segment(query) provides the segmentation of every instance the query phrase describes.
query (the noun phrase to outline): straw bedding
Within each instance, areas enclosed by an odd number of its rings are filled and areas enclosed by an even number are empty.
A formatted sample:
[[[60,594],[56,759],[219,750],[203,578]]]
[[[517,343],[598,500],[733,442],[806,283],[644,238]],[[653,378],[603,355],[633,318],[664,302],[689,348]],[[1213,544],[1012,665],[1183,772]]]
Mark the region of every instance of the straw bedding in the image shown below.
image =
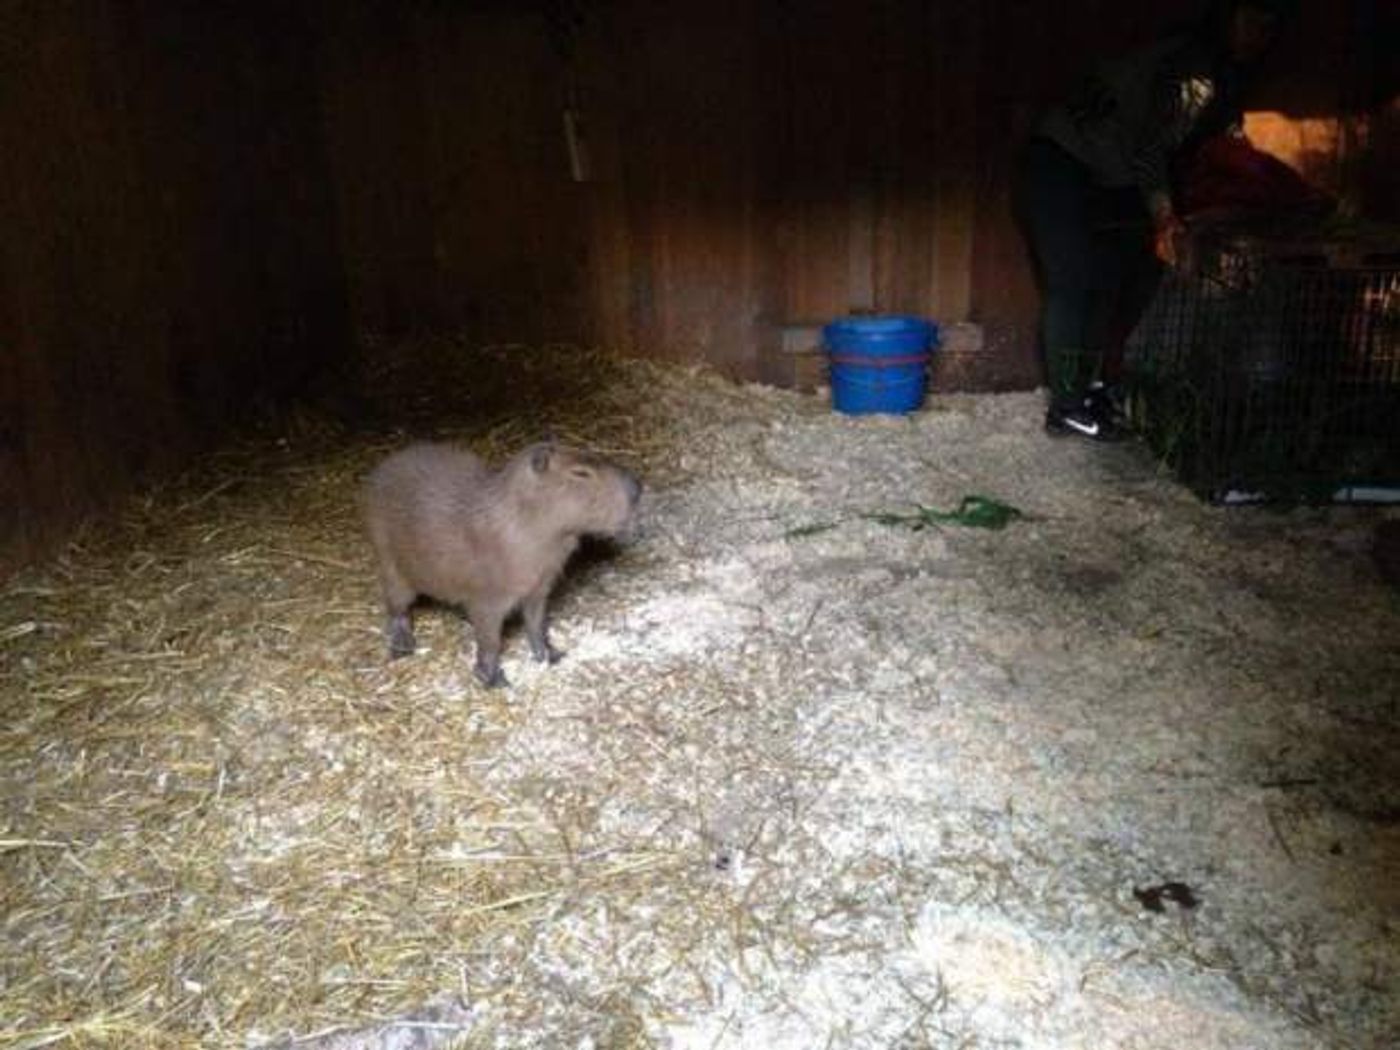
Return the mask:
[[[945,397],[909,420],[838,418],[820,399],[730,384],[708,374],[560,347],[475,349],[443,339],[371,348],[360,386],[278,418],[0,590],[0,883],[6,951],[0,966],[0,1047],[437,1047],[1381,1047],[1399,1042],[1400,794],[1395,756],[1400,606],[1365,559],[1375,511],[1228,512],[1199,505],[1135,451],[1052,443],[1039,432],[1036,396]],[[518,633],[507,637],[507,692],[476,686],[452,610],[421,611],[418,656],[387,663],[367,550],[354,513],[355,486],[377,458],[415,435],[459,439],[496,458],[548,429],[614,457],[647,480],[645,535],[628,548],[585,551],[552,605],[563,664],[534,666]],[[866,513],[957,505],[971,492],[1014,504],[1024,515],[998,530],[882,523]],[[1201,903],[1150,911],[1132,891],[1177,879]]]

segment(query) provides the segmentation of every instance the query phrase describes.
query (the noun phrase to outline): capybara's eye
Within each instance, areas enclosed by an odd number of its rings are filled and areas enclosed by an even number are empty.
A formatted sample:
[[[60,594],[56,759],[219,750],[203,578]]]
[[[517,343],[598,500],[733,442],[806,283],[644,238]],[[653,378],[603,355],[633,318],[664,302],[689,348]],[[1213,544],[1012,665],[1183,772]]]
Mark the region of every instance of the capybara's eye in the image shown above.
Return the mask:
[[[594,477],[593,473],[590,469],[583,467],[575,467],[571,469],[571,474],[577,478],[588,479]]]

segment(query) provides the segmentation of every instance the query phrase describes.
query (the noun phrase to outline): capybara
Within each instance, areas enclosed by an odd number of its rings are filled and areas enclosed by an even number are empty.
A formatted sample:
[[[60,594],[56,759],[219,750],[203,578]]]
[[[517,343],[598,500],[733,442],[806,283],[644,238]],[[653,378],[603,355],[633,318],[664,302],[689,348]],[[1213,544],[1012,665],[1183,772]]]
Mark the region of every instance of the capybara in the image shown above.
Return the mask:
[[[363,493],[364,520],[374,548],[386,612],[386,631],[391,658],[411,654],[415,648],[410,608],[416,597],[425,596],[464,607],[476,639],[475,675],[489,688],[508,684],[499,666],[503,622],[519,608],[534,658],[552,663],[562,656],[547,639],[546,604],[553,585],[584,534],[624,539],[634,527],[641,486],[633,475],[589,453],[549,441],[529,446],[494,471],[467,450],[444,444],[415,444],[391,455],[370,474]]]

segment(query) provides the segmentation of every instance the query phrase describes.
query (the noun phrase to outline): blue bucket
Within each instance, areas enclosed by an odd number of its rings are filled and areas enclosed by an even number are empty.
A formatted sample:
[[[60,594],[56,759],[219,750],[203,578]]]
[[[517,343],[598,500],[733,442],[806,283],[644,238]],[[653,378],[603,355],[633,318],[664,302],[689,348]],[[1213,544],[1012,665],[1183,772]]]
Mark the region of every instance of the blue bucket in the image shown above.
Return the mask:
[[[927,383],[927,367],[931,350],[937,344],[938,332],[935,324],[913,316],[874,316],[845,318],[826,325],[823,334],[829,362],[833,404],[836,410],[848,414],[889,413],[903,414],[917,410],[923,402]]]

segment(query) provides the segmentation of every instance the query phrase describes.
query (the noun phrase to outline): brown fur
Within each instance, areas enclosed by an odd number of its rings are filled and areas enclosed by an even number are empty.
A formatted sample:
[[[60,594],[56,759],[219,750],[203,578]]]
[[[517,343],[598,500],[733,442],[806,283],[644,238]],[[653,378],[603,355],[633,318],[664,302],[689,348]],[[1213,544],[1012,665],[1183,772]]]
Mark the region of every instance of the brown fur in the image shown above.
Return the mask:
[[[465,449],[439,444],[417,444],[392,454],[369,475],[363,495],[364,520],[374,549],[386,613],[386,629],[391,657],[409,655],[414,647],[410,605],[420,595],[464,607],[477,639],[476,675],[488,686],[507,684],[499,667],[502,624],[518,608],[522,613],[532,653],[539,660],[554,662],[561,656],[548,642],[545,615],[548,594],[582,535],[625,536],[633,527],[641,485],[630,474],[586,452],[550,443],[529,446],[495,471]]]

